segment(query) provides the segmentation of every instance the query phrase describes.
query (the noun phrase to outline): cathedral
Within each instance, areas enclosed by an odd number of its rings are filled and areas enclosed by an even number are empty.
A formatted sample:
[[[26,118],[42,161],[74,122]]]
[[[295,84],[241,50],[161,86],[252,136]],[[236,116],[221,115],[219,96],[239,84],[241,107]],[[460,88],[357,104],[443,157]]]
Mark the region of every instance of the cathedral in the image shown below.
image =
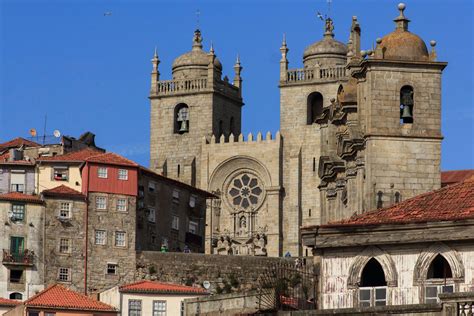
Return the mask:
[[[289,49],[284,38],[280,48],[280,132],[275,133],[242,135],[242,67],[238,58],[235,63],[233,81],[222,75],[222,65],[211,46],[208,52],[204,50],[201,31],[195,30],[191,50],[175,59],[172,66],[172,77],[169,81],[160,79],[159,60],[156,52],[152,60],[150,100],[151,104],[150,168],[164,175],[214,193],[221,198],[208,201],[206,219],[206,253],[232,255],[277,256],[303,256],[308,254],[301,242],[300,226],[322,225],[393,204],[440,187],[441,113],[441,74],[447,63],[437,61],[435,49],[436,41],[430,40],[430,51],[422,38],[409,31],[409,20],[405,15],[405,4],[399,4],[393,32],[376,39],[375,49],[361,50],[361,26],[354,15],[346,44],[335,39],[333,20],[326,18],[322,39],[310,44],[303,52],[303,69],[290,69],[287,57]]]

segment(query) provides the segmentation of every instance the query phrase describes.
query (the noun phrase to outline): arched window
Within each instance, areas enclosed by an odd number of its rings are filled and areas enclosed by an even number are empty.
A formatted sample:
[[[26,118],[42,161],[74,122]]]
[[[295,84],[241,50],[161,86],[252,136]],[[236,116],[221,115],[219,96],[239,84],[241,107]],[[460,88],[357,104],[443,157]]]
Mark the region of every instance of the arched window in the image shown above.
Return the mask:
[[[381,265],[375,258],[371,258],[367,263],[362,271],[360,287],[359,288],[359,303],[361,307],[378,306],[382,306],[386,305],[387,291],[387,283],[385,278],[385,274]]]
[[[190,132],[189,131],[189,108],[186,104],[182,103],[180,103],[175,107],[174,116],[174,133],[182,134]]]
[[[406,85],[401,88],[400,93],[400,123],[403,124],[409,124],[413,123],[414,98],[414,96],[413,87]]]
[[[378,191],[377,196],[377,208],[382,208],[383,206],[383,193],[382,191]]]
[[[317,117],[318,117],[322,114],[323,108],[323,97],[321,93],[317,92],[313,92],[308,96],[307,101],[307,124],[310,125],[314,123]]]
[[[235,128],[234,123],[235,125],[234,121],[234,117],[231,117],[230,120],[230,133],[232,133],[235,137],[236,135]]]
[[[401,202],[401,196],[400,192],[396,192],[394,196],[394,202],[397,203]]]
[[[22,294],[17,292],[14,292],[10,294],[9,297],[10,299],[17,300],[22,300]]]
[[[177,176],[179,179],[180,175],[180,170],[181,172],[180,168],[181,170],[180,165],[179,163],[177,166]]]
[[[432,261],[428,269],[426,278],[425,295],[425,303],[438,303],[438,293],[454,293],[454,285],[452,271],[450,266],[447,260],[439,253]]]

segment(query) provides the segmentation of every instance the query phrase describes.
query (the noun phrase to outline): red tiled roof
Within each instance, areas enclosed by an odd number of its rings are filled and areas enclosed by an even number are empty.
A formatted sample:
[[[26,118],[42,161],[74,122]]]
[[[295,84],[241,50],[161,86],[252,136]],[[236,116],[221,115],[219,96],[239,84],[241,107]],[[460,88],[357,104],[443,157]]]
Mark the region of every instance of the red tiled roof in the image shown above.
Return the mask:
[[[48,157],[40,157],[36,160],[41,161],[54,161],[75,162],[83,162],[89,157],[101,154],[103,152],[88,148],[81,150],[72,152],[61,155],[54,156]]]
[[[16,306],[21,304],[21,302],[16,300],[14,300],[3,298],[0,297],[0,306]]]
[[[24,302],[24,305],[28,307],[37,307],[63,309],[83,311],[81,310],[94,311],[109,311],[113,312],[117,310],[111,306],[99,301],[95,300],[84,295],[68,289],[60,284],[55,284],[42,291]]]
[[[468,179],[474,179],[474,169],[469,169],[471,170],[459,170],[443,171],[441,174],[441,180],[442,186],[450,185],[455,183],[462,182]]]
[[[25,145],[31,147],[37,147],[41,146],[41,145],[35,142],[25,139],[21,137],[19,137],[12,140],[0,144],[0,151],[1,149],[12,148],[17,148],[23,146],[21,145]]]
[[[209,293],[205,289],[194,287],[175,284],[164,283],[146,280],[124,285],[119,288],[120,292],[133,293],[144,293],[167,294],[193,294],[204,295]]]
[[[360,226],[387,224],[399,224],[423,222],[432,222],[462,220],[474,218],[474,179],[472,179],[433,191],[416,196],[389,207],[354,216],[349,219],[330,223],[320,227]]]
[[[88,162],[119,165],[126,166],[138,167],[138,164],[132,161],[117,154],[110,152],[107,153],[103,153],[89,157],[85,160]]]
[[[0,200],[3,201],[19,201],[23,202],[32,203],[42,204],[43,202],[39,196],[35,195],[31,195],[25,194],[18,192],[10,192],[12,193],[0,194]]]
[[[78,197],[85,198],[85,197],[82,193],[71,188],[65,185],[60,185],[60,186],[50,189],[41,192],[45,195],[54,195],[65,196]]]

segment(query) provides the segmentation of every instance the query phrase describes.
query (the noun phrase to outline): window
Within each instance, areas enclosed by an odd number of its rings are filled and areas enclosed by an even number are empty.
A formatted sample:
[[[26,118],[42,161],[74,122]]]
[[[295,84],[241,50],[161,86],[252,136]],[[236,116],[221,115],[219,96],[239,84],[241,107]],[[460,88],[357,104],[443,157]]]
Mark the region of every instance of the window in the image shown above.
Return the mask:
[[[179,217],[177,216],[173,216],[172,221],[172,229],[179,230]]]
[[[189,132],[189,108],[186,104],[182,103],[178,104],[175,108],[175,114],[174,131],[175,133],[182,134]]]
[[[383,193],[382,191],[378,191],[377,196],[377,208],[382,208],[383,206]]]
[[[156,213],[155,209],[151,208],[149,208],[148,211],[148,221],[154,223],[155,223],[156,219]]]
[[[95,244],[98,245],[105,245],[106,243],[106,231],[104,230],[96,230],[95,233]]]
[[[98,177],[101,178],[107,178],[108,174],[108,171],[106,167],[99,167],[98,170]]]
[[[59,245],[59,252],[62,253],[70,253],[71,251],[71,240],[67,238],[60,238]]]
[[[116,233],[115,231],[115,246],[118,247],[125,247],[126,245],[126,234],[125,232],[121,232],[117,231]]]
[[[198,234],[199,230],[199,225],[198,223],[194,221],[190,221],[189,224],[189,232],[193,234]]]
[[[116,275],[117,273],[117,264],[115,263],[107,263],[107,268],[106,273],[109,275]]]
[[[141,316],[142,307],[142,303],[141,300],[129,300],[129,306],[128,315],[131,316]]]
[[[62,166],[58,167],[53,167],[53,180],[60,181],[67,181],[68,179],[68,167],[65,167]]]
[[[196,204],[196,196],[192,195],[191,194],[189,202],[189,206],[192,208],[194,208]]]
[[[413,117],[414,97],[413,88],[410,86],[403,86],[400,91],[400,123],[403,124],[409,124],[413,123]]]
[[[12,209],[11,220],[14,221],[24,221],[25,217],[25,205],[23,204],[19,204],[13,203],[12,205]]]
[[[11,191],[14,192],[19,192],[24,193],[25,187],[25,171],[23,170],[12,170],[11,173],[11,180],[10,178],[11,184]]]
[[[71,217],[71,203],[69,202],[62,202],[60,203],[59,218],[66,219],[67,219]]]
[[[151,192],[151,193],[155,192],[155,183],[153,182],[149,182],[148,187],[149,192]]]
[[[317,158],[313,157],[313,172],[317,171],[316,170],[316,159]]]
[[[96,209],[101,210],[105,210],[107,207],[107,198],[105,197],[96,197]]]
[[[173,190],[173,194],[172,195],[174,204],[175,203],[179,203],[179,200],[180,194],[179,190]]]
[[[166,316],[166,301],[162,300],[157,300],[159,301],[153,301],[153,316]]]
[[[310,125],[314,123],[315,123],[316,119],[323,113],[323,97],[321,93],[317,92],[313,92],[308,96],[307,101],[307,124]]]
[[[118,179],[121,180],[128,180],[128,170],[124,169],[119,169],[118,174]]]
[[[117,201],[117,211],[124,212],[128,211],[127,210],[127,199],[123,198],[118,198]]]
[[[29,311],[28,314],[28,316],[39,316],[40,314],[40,312],[36,311]]]
[[[425,291],[425,303],[438,303],[438,293],[454,293],[454,286],[452,278],[452,271],[450,266],[446,259],[439,253],[433,260],[430,265],[427,273],[427,277]]]
[[[181,168],[179,163],[177,166],[177,175],[178,179],[180,176],[180,172]]]
[[[394,196],[394,202],[397,203],[401,202],[401,194],[398,192],[396,192]]]
[[[58,275],[58,280],[64,282],[70,281],[70,269],[68,268],[59,268]]]
[[[359,290],[359,301],[360,307],[381,306],[387,305],[387,290],[385,276],[383,269],[379,262],[375,258],[371,258],[368,262],[364,268],[362,272],[361,282]]]
[[[22,294],[17,292],[14,292],[10,294],[9,297],[10,299],[17,300],[22,300],[23,296]]]
[[[10,283],[23,283],[23,270],[10,270],[10,280],[9,278]]]

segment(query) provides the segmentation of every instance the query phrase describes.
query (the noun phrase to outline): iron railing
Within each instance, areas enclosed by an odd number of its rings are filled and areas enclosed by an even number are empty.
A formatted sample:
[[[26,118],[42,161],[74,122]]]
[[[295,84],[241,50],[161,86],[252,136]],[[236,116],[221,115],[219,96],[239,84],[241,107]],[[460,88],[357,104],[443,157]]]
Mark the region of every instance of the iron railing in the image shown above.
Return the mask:
[[[27,249],[23,251],[17,252],[11,252],[11,251],[7,249],[3,249],[3,264],[25,265],[29,265],[27,266],[33,265],[34,261],[34,252]]]

